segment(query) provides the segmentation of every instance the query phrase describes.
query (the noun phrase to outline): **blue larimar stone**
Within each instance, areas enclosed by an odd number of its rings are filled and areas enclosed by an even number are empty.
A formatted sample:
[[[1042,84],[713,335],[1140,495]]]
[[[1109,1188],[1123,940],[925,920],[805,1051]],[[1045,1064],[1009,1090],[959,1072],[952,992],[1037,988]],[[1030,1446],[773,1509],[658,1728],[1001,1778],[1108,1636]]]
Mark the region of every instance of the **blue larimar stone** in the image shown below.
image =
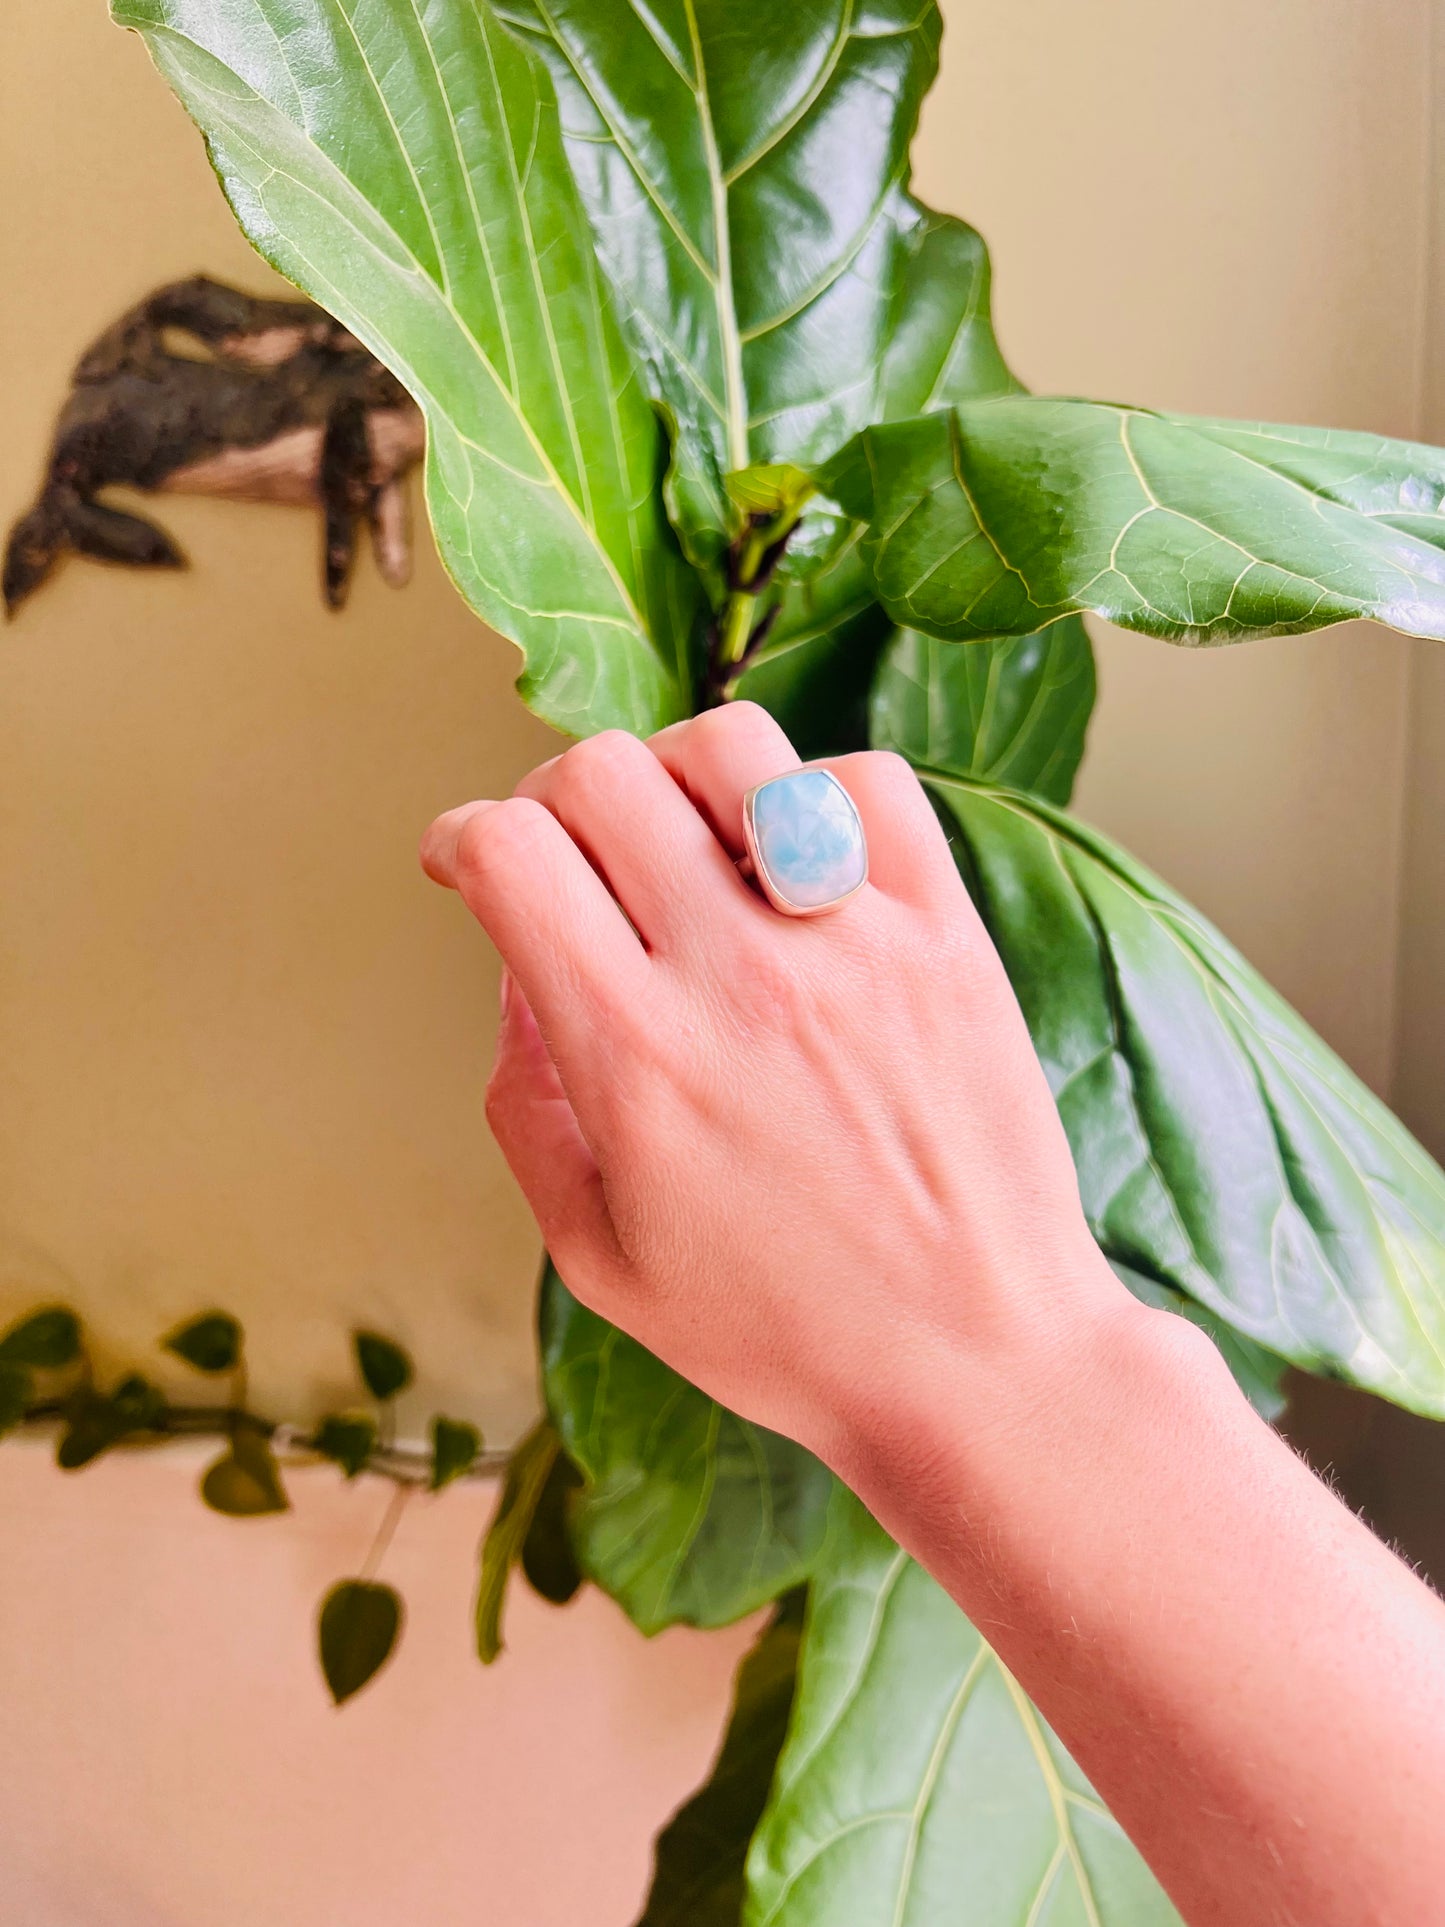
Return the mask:
[[[844,787],[827,770],[805,769],[780,776],[759,787],[752,797],[751,818],[759,868],[780,898],[800,910],[820,909],[847,896],[863,882],[867,869],[865,835],[856,807]]]

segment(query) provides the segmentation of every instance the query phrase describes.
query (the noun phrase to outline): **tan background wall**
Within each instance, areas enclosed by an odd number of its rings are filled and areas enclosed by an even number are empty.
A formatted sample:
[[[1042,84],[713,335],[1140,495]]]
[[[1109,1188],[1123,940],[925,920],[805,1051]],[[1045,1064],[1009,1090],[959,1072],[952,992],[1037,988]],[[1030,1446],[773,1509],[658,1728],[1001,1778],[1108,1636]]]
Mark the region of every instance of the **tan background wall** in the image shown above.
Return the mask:
[[[220,1299],[248,1318],[259,1395],[292,1415],[344,1388],[346,1327],[361,1318],[396,1332],[417,1351],[427,1401],[474,1412],[502,1443],[529,1413],[531,1228],[487,1140],[480,1108],[496,982],[480,940],[414,869],[414,838],[435,807],[508,784],[549,746],[509,693],[510,652],[462,609],[423,541],[417,584],[394,597],[366,569],[344,618],[318,606],[315,523],[298,512],[191,503],[158,511],[195,558],[192,575],[152,581],[74,563],[0,641],[0,1315],[54,1291],[80,1302],[115,1349],[133,1352],[180,1313]],[[739,1636],[641,1641],[596,1597],[564,1616],[518,1602],[515,1654],[487,1676],[467,1656],[467,1601],[484,1493],[416,1507],[398,1534],[393,1569],[413,1603],[412,1632],[386,1682],[338,1718],[325,1710],[308,1654],[314,1598],[364,1551],[378,1495],[308,1478],[296,1516],[247,1528],[207,1517],[185,1492],[192,1464],[125,1461],[66,1483],[33,1451],[0,1452],[0,1923],[39,1927],[229,1927],[256,1920],[624,1925],[645,1866],[647,1832],[706,1759]],[[1125,0],[945,3],[951,31],[920,149],[921,191],[975,219],[993,241],[1003,340],[1032,384],[1191,409],[1419,433],[1424,418],[1429,92],[1428,0]],[[1359,628],[1199,655],[1113,634],[1100,639],[1103,697],[1080,806],[1193,895],[1380,1089],[1397,1055],[1415,1123],[1433,1130],[1436,1080],[1415,1075],[1434,1014],[1445,897],[1432,831],[1439,812],[1405,777],[1412,674],[1417,753],[1431,763],[1421,669],[1396,638]],[[197,269],[267,286],[222,206],[196,140],[135,44],[106,26],[100,0],[48,0],[0,23],[1,519],[27,501],[70,363],[102,322],[159,281]]]

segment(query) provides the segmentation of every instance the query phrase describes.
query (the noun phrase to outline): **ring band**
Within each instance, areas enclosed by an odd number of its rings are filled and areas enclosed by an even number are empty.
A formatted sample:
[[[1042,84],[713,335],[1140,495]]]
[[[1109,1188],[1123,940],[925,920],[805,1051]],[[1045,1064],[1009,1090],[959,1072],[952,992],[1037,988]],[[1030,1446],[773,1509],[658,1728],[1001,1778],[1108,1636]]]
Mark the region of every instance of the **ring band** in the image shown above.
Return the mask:
[[[747,854],[746,867],[773,908],[790,917],[821,916],[838,908],[861,889],[868,876],[867,844],[861,817],[849,792],[829,770],[814,766],[789,771],[747,790],[743,800],[743,828]]]

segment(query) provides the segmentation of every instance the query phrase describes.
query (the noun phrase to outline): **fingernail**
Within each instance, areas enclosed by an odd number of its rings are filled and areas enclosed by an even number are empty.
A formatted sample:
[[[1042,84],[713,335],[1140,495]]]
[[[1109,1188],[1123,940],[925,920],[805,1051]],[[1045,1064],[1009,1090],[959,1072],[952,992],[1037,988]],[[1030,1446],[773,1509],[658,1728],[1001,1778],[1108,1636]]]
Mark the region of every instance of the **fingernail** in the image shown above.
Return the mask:
[[[505,1022],[508,1016],[512,1000],[513,979],[510,972],[504,964],[501,972],[499,998],[501,1019]]]

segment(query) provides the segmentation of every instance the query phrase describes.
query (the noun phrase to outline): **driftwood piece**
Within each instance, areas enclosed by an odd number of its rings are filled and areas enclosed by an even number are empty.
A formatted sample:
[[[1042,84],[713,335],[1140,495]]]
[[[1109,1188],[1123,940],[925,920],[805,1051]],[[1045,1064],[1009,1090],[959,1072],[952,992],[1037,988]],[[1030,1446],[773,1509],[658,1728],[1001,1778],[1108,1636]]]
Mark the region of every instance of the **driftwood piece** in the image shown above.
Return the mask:
[[[344,606],[361,523],[367,524],[381,574],[396,587],[410,576],[411,549],[405,476],[423,453],[421,413],[394,377],[342,326],[309,301],[261,299],[200,276],[160,288],[113,324],[83,354],[57,423],[45,481],[36,503],[11,529],[2,570],[7,615],[38,588],[67,551],[136,567],[182,568],[186,558],[162,528],[99,499],[108,486],[320,507],[324,529],[323,593],[332,609]]]

